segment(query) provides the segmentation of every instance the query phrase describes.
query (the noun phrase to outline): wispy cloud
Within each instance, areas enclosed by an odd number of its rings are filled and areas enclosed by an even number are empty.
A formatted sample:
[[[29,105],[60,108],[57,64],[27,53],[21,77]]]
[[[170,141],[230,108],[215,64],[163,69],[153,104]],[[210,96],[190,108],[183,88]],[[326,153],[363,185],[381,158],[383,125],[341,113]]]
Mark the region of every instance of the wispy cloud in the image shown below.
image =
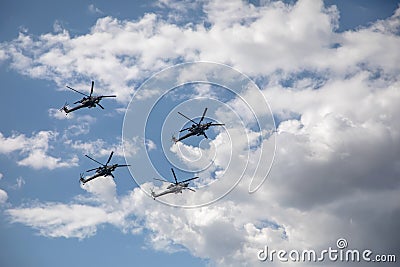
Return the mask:
[[[132,196],[128,196],[123,199],[117,199],[116,195],[115,184],[113,181],[107,178],[100,178],[82,187],[85,190],[92,196],[90,197],[77,196],[75,202],[66,204],[53,202],[41,203],[33,203],[28,206],[8,209],[6,212],[13,222],[23,223],[39,230],[41,235],[51,237],[57,237],[76,238],[81,239],[89,237],[95,234],[99,226],[103,224],[108,223],[117,227],[124,231],[137,232],[141,228],[136,221],[132,219],[132,211],[137,207],[128,205],[132,204],[128,200]]]
[[[150,139],[146,139],[145,143],[146,147],[148,150],[149,151],[151,151],[157,149],[157,147],[155,143]]]
[[[16,179],[16,183],[10,188],[17,190],[21,189],[24,184],[25,186],[26,181],[21,177],[19,177]]]
[[[96,229],[95,225],[99,223],[103,223],[107,221],[107,214],[102,208],[81,205],[77,204],[67,205],[59,203],[48,203],[34,206],[28,208],[12,209],[7,210],[7,212],[11,217],[13,222],[22,222],[30,226],[39,230],[42,235],[53,237],[73,237],[82,238],[90,236],[96,233]]]
[[[48,115],[51,117],[56,119],[61,120],[73,119],[75,117],[73,113],[67,115],[63,112],[62,112],[58,109],[52,108],[48,110]]]
[[[103,14],[103,12],[97,7],[93,4],[90,4],[88,7],[89,12],[93,14]]]

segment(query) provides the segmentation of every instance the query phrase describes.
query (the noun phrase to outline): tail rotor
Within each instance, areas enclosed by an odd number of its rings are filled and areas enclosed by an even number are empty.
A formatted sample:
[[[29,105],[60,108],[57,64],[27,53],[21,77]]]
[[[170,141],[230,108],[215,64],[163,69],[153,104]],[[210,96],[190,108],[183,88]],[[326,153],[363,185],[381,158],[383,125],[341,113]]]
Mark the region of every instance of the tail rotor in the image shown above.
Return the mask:
[[[62,113],[64,111],[67,115],[69,111],[68,108],[68,104],[66,101],[64,105],[62,105],[64,106],[59,109]]]
[[[80,180],[84,186],[85,183],[84,174],[85,173],[80,173]]]
[[[156,196],[155,192],[154,191],[154,187],[150,189],[152,198],[155,200]]]

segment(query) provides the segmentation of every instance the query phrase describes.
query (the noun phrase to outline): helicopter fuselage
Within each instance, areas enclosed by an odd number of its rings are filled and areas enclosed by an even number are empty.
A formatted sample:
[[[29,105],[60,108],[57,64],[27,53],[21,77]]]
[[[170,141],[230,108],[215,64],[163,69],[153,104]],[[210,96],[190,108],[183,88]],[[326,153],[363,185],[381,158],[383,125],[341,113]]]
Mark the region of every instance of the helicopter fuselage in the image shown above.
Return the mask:
[[[203,135],[206,130],[210,127],[209,123],[204,123],[206,124],[202,124],[198,125],[199,126],[193,124],[188,130],[190,132],[199,136],[199,135]]]
[[[112,172],[117,168],[118,164],[113,164],[115,165],[105,166],[100,167],[96,170],[96,174],[99,174],[105,176],[111,175]]]
[[[156,193],[152,192],[152,195],[153,199],[158,198],[156,197],[162,196],[167,194],[176,193],[174,194],[182,193],[183,190],[188,187],[189,183],[179,183],[177,184],[170,184],[165,191],[159,192],[161,193]]]
[[[106,177],[107,176],[111,176],[114,178],[115,178],[113,174],[112,173],[116,168],[121,167],[126,167],[131,165],[122,165],[118,164],[108,165],[112,157],[114,152],[112,151],[105,165],[87,155],[84,155],[93,161],[94,161],[102,166],[93,169],[87,170],[87,172],[94,171],[95,171],[95,174],[92,176],[86,179],[84,177],[82,173],[81,176],[80,180],[83,184],[96,178],[102,176]]]
[[[96,103],[97,105],[100,101],[102,97],[100,96],[93,96],[95,97],[89,96],[91,97],[85,97],[80,100],[79,103],[81,103],[82,107],[90,107],[88,108],[96,107]]]
[[[92,81],[92,85],[91,87],[90,94],[88,95],[68,86],[66,87],[84,96],[81,100],[76,101],[74,104],[78,104],[79,103],[80,104],[70,109],[66,106],[68,105],[66,103],[60,110],[65,112],[67,114],[76,110],[87,107],[88,108],[92,108],[98,106],[103,109],[105,108],[99,103],[103,98],[112,97],[116,97],[116,95],[110,95],[92,96],[94,84],[94,81]]]

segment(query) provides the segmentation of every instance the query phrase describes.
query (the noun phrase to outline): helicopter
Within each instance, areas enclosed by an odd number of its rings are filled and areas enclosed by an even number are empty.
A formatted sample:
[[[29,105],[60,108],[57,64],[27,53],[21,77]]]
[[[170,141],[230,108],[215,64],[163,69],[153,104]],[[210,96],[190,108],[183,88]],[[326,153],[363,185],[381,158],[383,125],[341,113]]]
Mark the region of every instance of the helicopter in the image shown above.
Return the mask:
[[[188,187],[189,183],[189,181],[200,178],[198,177],[194,177],[189,179],[183,180],[185,181],[178,182],[174,171],[172,167],[171,170],[173,174],[175,182],[176,183],[173,183],[163,179],[153,178],[156,180],[164,182],[170,183],[166,190],[159,193],[154,193],[156,192],[152,191],[151,194],[153,198],[154,199],[158,197],[166,194],[175,193],[175,194],[182,193],[182,191],[186,189],[191,191],[195,192],[195,190],[191,188]]]
[[[205,109],[201,118],[199,122],[197,123],[191,119],[180,112],[178,112],[179,114],[193,123],[191,127],[185,128],[179,131],[180,132],[188,131],[190,132],[178,139],[176,139],[173,135],[172,139],[175,143],[194,135],[198,136],[202,135],[207,139],[209,138],[208,137],[205,132],[207,130],[212,126],[222,126],[226,124],[213,123],[211,122],[203,123],[202,125],[202,121],[203,121],[208,108],[205,108]]]
[[[80,181],[84,184],[92,180],[101,176],[105,177],[110,175],[114,178],[115,178],[113,174],[112,173],[116,168],[121,167],[126,167],[131,165],[122,165],[118,164],[108,165],[112,157],[114,152],[112,151],[105,165],[87,155],[84,155],[102,166],[85,171],[88,172],[95,171],[94,175],[86,179],[85,180],[84,175],[82,172],[80,175]]]
[[[92,81],[91,87],[90,94],[88,95],[77,90],[69,86],[65,86],[68,88],[84,96],[81,100],[74,102],[74,104],[80,104],[70,109],[69,110],[67,102],[59,111],[63,111],[67,114],[76,110],[86,107],[91,108],[96,107],[97,104],[100,108],[104,109],[104,108],[99,102],[104,98],[112,97],[116,97],[116,95],[96,96],[92,96],[94,85],[94,81]]]

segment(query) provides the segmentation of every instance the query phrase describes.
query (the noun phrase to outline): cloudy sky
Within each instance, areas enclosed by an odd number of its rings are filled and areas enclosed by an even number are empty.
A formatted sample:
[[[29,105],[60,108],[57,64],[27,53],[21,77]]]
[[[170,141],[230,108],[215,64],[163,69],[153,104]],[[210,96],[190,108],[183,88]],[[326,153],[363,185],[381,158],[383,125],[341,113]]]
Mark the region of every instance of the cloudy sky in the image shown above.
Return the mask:
[[[244,266],[287,265],[276,262],[259,262],[257,252],[262,248],[293,250],[336,248],[336,240],[346,238],[349,248],[370,249],[376,254],[396,254],[399,261],[400,181],[400,10],[399,1],[325,1],[311,0],[289,1],[134,1],[130,3],[102,1],[64,2],[19,0],[0,3],[0,119],[0,266],[160,266]],[[208,106],[206,121],[224,122],[225,126],[208,130],[209,140],[196,137],[174,145],[170,139],[189,123],[177,111],[197,119]],[[118,98],[102,100],[103,110],[99,108],[79,110],[66,116],[58,110],[66,102],[72,105],[81,95],[67,89],[66,84],[87,93],[95,80],[95,94],[115,94]],[[100,178],[84,185],[79,184],[79,173],[98,166],[83,155],[88,154],[105,163],[111,151],[115,152],[112,162],[132,165],[115,171],[116,179]],[[172,181],[170,167],[175,169],[180,180],[196,176],[201,177],[192,184],[196,191],[162,197],[157,201],[148,196],[150,190],[161,190],[167,185],[153,180],[157,177]],[[327,261],[317,265],[333,265]]]

